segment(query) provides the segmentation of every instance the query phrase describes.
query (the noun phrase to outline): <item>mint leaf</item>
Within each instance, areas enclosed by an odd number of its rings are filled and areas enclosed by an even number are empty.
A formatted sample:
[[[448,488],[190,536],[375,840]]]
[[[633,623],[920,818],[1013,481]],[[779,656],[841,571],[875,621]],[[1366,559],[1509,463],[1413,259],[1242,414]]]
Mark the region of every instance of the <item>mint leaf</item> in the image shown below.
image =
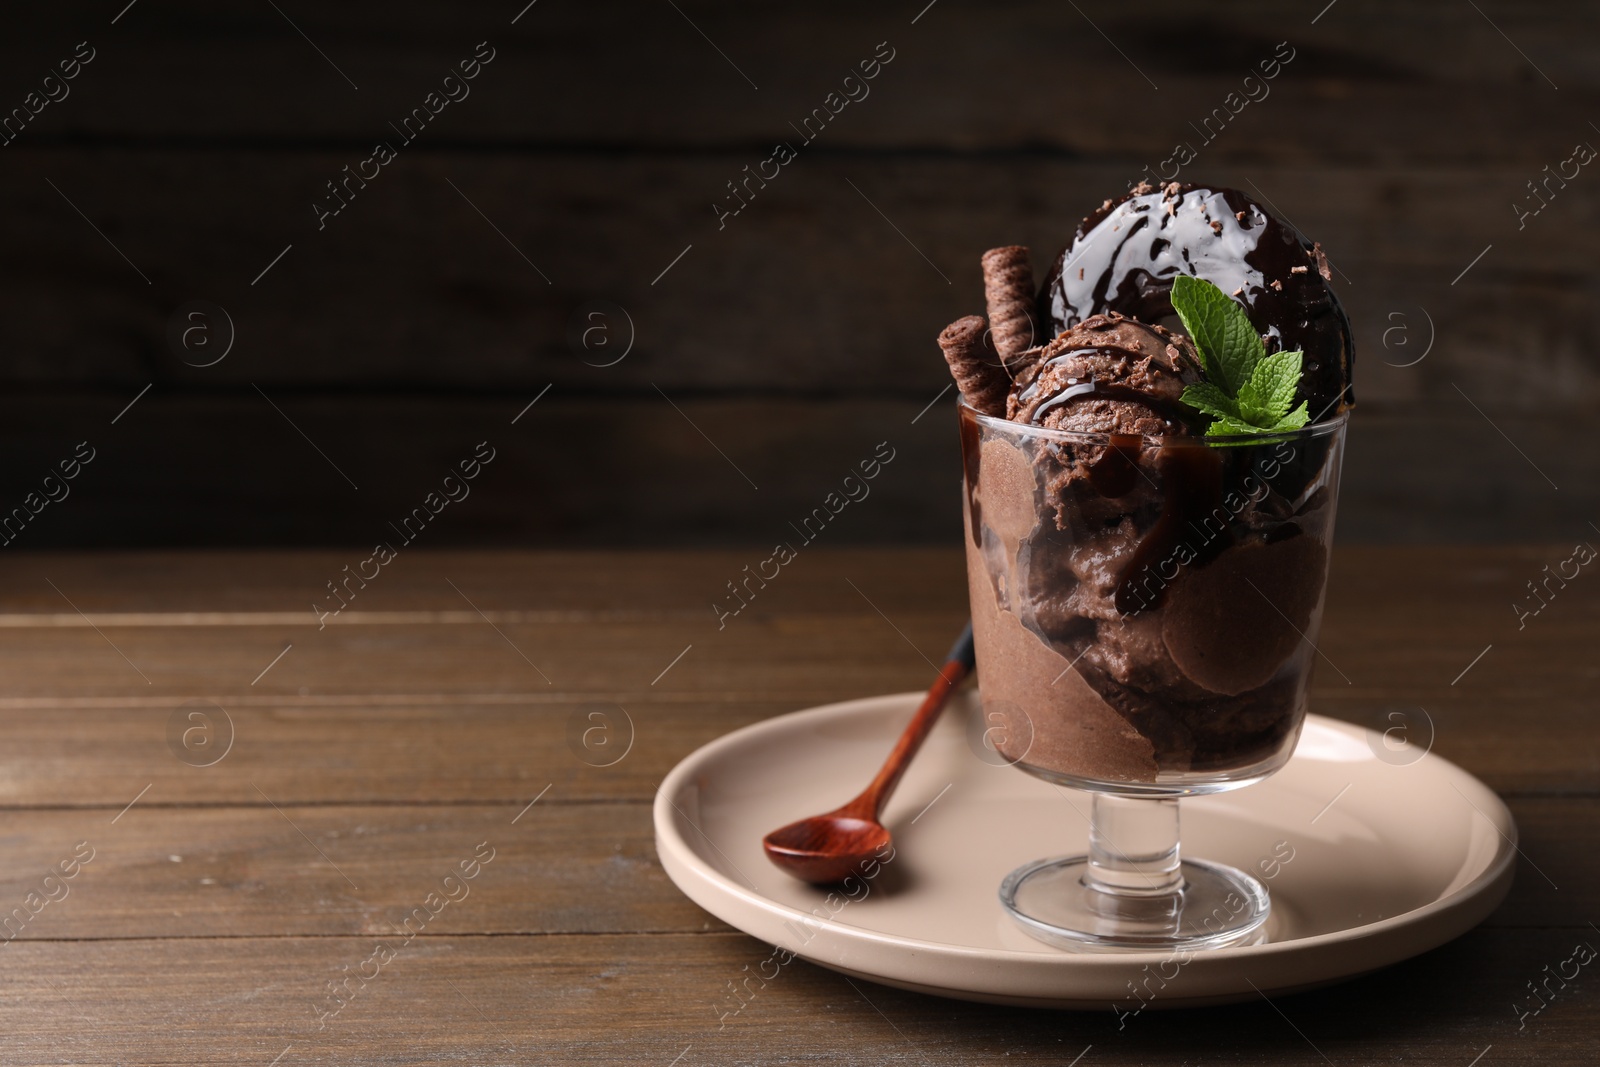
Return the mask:
[[[1239,435],[1256,435],[1266,433],[1265,429],[1229,416],[1223,416],[1212,422],[1205,432],[1207,437]]]
[[[1187,386],[1181,396],[1181,402],[1205,414],[1218,418],[1238,418],[1240,413],[1237,403],[1229,397],[1216,385],[1209,382],[1199,382]]]
[[[1238,412],[1243,420],[1264,428],[1272,427],[1289,411],[1301,374],[1302,356],[1301,352],[1280,352],[1266,357],[1256,364],[1250,378],[1238,391]]]
[[[1206,437],[1261,435],[1298,429],[1308,422],[1307,404],[1290,410],[1303,371],[1303,354],[1297,351],[1266,354],[1265,347],[1243,308],[1213,283],[1182,274],[1175,278],[1170,298],[1201,359],[1208,380],[1186,386],[1181,401],[1212,419],[1206,430]]]
[[[1309,418],[1307,403],[1303,401],[1298,407],[1280,419],[1272,428],[1273,432],[1292,430],[1301,428],[1308,422]]]
[[[1287,432],[1301,428],[1307,423],[1309,416],[1306,403],[1302,402],[1298,407],[1269,426],[1259,426],[1231,416],[1219,416],[1208,426],[1205,437],[1265,435]]]
[[[1196,345],[1208,376],[1228,394],[1236,396],[1251,377],[1256,366],[1265,356],[1264,346],[1242,307],[1216,286],[1205,280],[1181,274],[1174,281],[1170,299],[1186,331]]]

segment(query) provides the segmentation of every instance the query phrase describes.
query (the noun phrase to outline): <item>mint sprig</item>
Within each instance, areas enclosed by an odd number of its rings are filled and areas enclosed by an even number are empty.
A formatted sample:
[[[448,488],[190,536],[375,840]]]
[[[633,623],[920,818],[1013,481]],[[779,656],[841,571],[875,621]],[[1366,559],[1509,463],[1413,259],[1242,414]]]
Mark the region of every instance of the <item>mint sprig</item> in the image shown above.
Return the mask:
[[[1212,418],[1205,436],[1264,434],[1297,429],[1305,425],[1309,417],[1305,402],[1290,410],[1302,371],[1302,352],[1280,352],[1269,355],[1242,307],[1216,286],[1204,280],[1182,274],[1175,279],[1170,301],[1199,353],[1208,380],[1185,387],[1182,402]]]

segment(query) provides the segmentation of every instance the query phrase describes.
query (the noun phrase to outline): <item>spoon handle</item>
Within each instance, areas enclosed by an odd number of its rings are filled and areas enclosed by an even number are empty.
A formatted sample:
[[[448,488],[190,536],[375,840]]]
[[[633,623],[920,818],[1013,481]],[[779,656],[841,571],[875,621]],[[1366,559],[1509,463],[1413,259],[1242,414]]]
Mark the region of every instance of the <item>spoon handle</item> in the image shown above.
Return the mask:
[[[875,820],[946,705],[950,694],[975,667],[975,659],[972,626],[969,622],[948,653],[944,664],[917,711],[897,741],[889,756],[872,782],[849,806],[858,816]]]

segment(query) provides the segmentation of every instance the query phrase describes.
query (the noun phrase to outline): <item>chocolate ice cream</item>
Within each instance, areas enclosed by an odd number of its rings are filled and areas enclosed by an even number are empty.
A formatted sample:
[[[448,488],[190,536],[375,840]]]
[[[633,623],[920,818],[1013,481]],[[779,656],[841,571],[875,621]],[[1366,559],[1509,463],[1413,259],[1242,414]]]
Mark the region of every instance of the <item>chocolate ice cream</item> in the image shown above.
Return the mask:
[[[980,409],[970,400],[961,410],[969,581],[983,705],[1003,718],[1027,717],[1003,733],[1028,747],[1004,753],[1034,772],[1072,782],[1195,784],[1265,773],[1287,756],[1302,721],[1327,564],[1350,365],[1348,325],[1320,272],[1320,252],[1234,191],[1170,186],[1162,194],[1144,187],[1087,220],[1046,281],[1037,314],[1054,339],[999,362],[989,355]],[[1299,393],[1322,408],[1323,427],[1244,440],[1201,438],[1209,417],[1184,402],[1185,389],[1207,380],[1205,358],[1176,322],[1168,293],[1179,272],[1240,281],[1234,294],[1273,351],[1292,343],[1305,351]],[[1015,309],[1018,296],[1006,292],[985,258],[990,305]],[[1003,279],[1015,286],[1017,255],[1010,256]],[[1011,375],[1002,415],[996,397]],[[945,349],[960,382],[960,357]]]
[[[1038,316],[1051,335],[1099,313],[1117,312],[1151,323],[1165,323],[1173,314],[1170,296],[1173,278],[1182,273],[1206,279],[1240,302],[1258,331],[1269,338],[1269,350],[1300,350],[1306,354],[1305,372],[1297,399],[1307,400],[1314,418],[1321,418],[1354,405],[1351,377],[1353,346],[1350,324],[1330,286],[1331,267],[1321,249],[1238,190],[1171,183],[1158,190],[1143,184],[1119,201],[1108,203],[1080,223],[1073,240],[1052,265],[1038,298]]]
[[[1194,414],[1181,409],[1179,403],[1184,387],[1201,379],[1201,363],[1188,339],[1156,325],[1148,324],[1113,313],[1093,316],[1067,329],[1037,352],[1015,379],[1006,410],[1007,418],[1048,428],[1083,432],[1162,436],[1191,428]]]

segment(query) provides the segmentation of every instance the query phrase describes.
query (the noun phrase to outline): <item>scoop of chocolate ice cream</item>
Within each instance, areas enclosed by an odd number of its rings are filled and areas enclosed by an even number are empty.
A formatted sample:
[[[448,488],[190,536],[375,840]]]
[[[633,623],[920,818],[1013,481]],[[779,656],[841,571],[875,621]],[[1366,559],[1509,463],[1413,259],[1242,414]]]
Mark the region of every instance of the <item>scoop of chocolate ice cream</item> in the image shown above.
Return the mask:
[[[1190,341],[1161,327],[1111,313],[1092,316],[1070,327],[1042,348],[1015,380],[1007,404],[1007,418],[1048,428],[1089,433],[1161,436],[1189,431],[1193,415],[1178,403],[1185,387],[1202,378],[1202,365]]]
[[[1351,325],[1329,285],[1329,265],[1321,249],[1238,190],[1171,183],[1159,190],[1143,184],[1121,200],[1110,201],[1083,221],[1048,273],[1039,297],[1039,318],[1047,331],[1065,330],[1095,314],[1115,311],[1149,322],[1162,322],[1174,315],[1170,300],[1173,279],[1180,274],[1197,275],[1236,297],[1272,351],[1303,351],[1305,370],[1294,400],[1308,402],[1313,421],[1329,417],[1355,404],[1351,383],[1353,344]]]
[[[1210,564],[1194,570],[1173,585],[1161,622],[1163,639],[1171,658],[1183,674],[1211,692],[1234,696],[1265,685],[1298,648],[1323,588],[1328,548],[1314,537],[1296,535],[1285,540],[1248,542],[1226,551]]]

